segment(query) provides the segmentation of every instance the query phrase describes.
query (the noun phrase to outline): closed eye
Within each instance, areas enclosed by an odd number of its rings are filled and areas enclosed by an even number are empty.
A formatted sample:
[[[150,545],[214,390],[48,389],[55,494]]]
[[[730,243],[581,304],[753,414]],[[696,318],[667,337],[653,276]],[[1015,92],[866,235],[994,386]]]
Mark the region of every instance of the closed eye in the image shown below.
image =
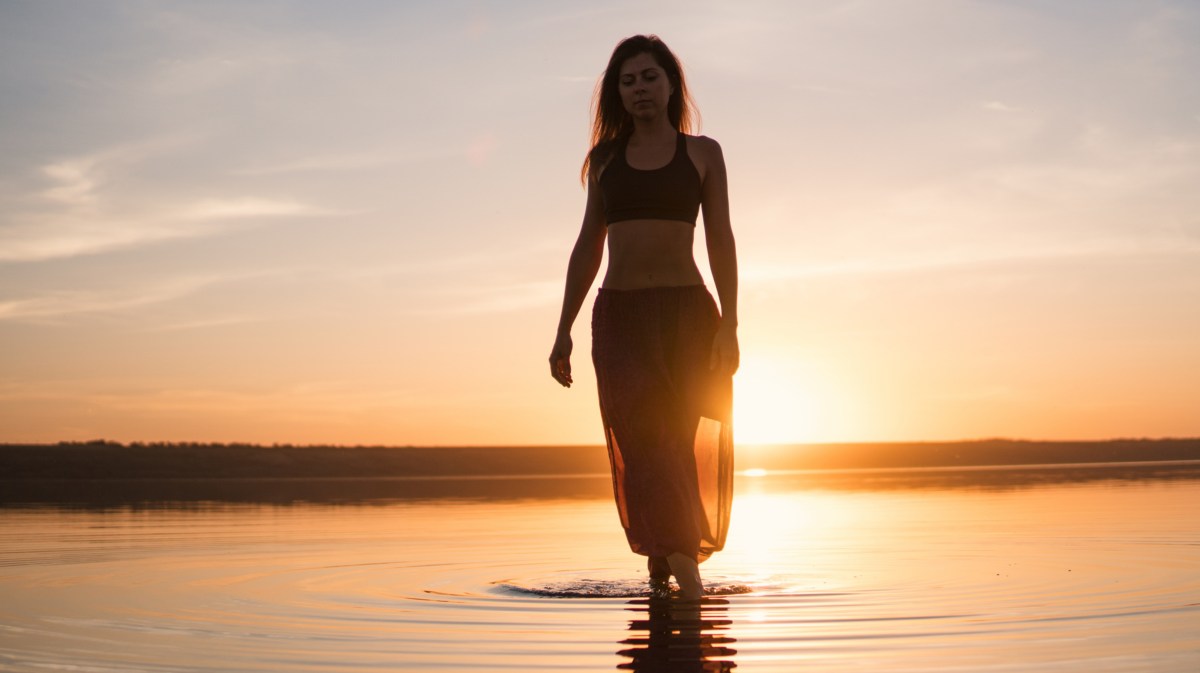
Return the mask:
[[[642,78],[646,81],[654,81],[660,77],[663,73],[657,68],[650,68],[641,72]],[[628,74],[630,75],[622,75],[619,81],[622,86],[630,86],[634,84],[636,80],[636,75]]]

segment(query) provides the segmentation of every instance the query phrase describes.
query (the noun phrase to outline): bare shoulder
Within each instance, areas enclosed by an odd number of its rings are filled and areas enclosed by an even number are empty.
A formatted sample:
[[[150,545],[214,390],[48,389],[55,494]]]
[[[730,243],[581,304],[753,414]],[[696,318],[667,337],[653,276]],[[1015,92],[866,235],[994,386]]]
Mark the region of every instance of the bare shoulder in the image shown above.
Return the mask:
[[[688,155],[692,160],[701,176],[702,180],[706,180],[710,174],[724,174],[725,170],[724,158],[720,144],[715,139],[705,136],[687,136],[687,145]]]
[[[700,135],[691,137],[702,147],[708,151],[720,153],[721,151],[721,147],[717,140],[708,136]]]
[[[690,155],[707,160],[722,160],[722,152],[720,144],[714,139],[707,136],[699,135],[697,136],[687,136],[687,146]]]

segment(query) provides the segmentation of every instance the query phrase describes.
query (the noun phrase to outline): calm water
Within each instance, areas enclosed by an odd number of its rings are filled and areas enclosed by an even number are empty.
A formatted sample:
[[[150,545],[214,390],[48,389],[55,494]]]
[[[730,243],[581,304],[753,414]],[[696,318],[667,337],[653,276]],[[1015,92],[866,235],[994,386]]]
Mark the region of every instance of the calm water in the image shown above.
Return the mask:
[[[0,671],[528,671],[532,670],[751,671],[1198,671],[1200,663],[1200,480],[1100,481],[1021,488],[817,489],[795,478],[767,477],[740,480],[728,548],[701,568],[716,595],[697,607],[643,599],[644,564],[627,551],[610,498],[378,501],[352,505],[207,505],[98,511],[45,508],[0,509]]]

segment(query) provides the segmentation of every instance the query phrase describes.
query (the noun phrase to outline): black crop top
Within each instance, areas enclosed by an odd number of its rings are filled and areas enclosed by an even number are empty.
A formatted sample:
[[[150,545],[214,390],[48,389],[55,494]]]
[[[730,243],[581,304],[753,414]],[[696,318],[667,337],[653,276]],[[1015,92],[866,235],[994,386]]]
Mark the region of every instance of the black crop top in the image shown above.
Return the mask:
[[[701,180],[697,170],[687,154],[686,135],[678,132],[675,154],[668,164],[660,168],[649,170],[634,169],[626,162],[625,151],[628,139],[618,145],[613,157],[601,174],[599,181],[607,224],[634,219],[656,219],[684,221],[695,225],[701,201]]]

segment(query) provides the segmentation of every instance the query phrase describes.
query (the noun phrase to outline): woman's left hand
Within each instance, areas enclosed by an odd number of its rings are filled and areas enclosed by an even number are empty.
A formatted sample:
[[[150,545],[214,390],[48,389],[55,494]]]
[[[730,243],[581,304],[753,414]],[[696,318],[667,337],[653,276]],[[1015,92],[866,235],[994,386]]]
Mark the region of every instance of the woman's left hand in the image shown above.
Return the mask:
[[[740,362],[740,354],[736,326],[727,327],[723,324],[718,330],[714,339],[710,359],[710,368],[732,376],[737,370]]]

